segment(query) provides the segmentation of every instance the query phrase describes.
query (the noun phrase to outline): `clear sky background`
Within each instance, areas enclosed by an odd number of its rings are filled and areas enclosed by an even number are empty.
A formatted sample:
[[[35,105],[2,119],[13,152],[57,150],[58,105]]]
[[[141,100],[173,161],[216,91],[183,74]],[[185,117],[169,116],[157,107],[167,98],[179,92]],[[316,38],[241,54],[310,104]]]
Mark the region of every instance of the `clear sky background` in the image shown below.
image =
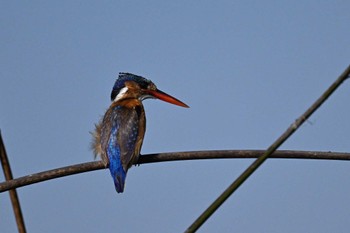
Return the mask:
[[[149,1],[38,1],[32,2],[2,1],[0,9],[0,126],[14,175],[18,177],[63,166],[92,161],[94,157],[89,149],[91,138],[89,133],[110,104],[110,92],[118,73],[127,71],[150,78],[160,89],[191,105],[189,110],[159,101],[146,100],[147,130],[142,150],[143,154],[162,152],[227,149],[266,149],[343,71],[350,64],[350,1],[335,1]],[[151,164],[131,168],[128,174],[125,192],[117,195],[108,170],[101,170],[53,180],[21,188],[18,191],[28,232],[183,232],[199,215],[252,161],[243,160],[226,160],[187,161]],[[342,161],[268,160],[203,226],[199,232],[348,232],[350,227],[350,163]],[[280,149],[350,152],[350,115],[349,104],[350,82],[348,81]],[[8,193],[0,193],[0,233],[11,233],[17,231]],[[5,180],[1,172],[0,179]]]

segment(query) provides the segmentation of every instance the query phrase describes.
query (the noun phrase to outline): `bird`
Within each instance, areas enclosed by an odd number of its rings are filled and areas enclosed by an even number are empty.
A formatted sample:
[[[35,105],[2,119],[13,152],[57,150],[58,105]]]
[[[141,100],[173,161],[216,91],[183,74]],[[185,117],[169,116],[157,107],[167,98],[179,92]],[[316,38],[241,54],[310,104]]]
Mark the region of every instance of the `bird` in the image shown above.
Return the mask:
[[[146,129],[146,117],[142,101],[146,99],[158,99],[181,107],[190,108],[185,103],[158,89],[152,81],[141,76],[130,73],[120,72],[115,82],[111,94],[111,104],[104,115],[99,122],[95,125],[95,129],[93,133],[92,149],[95,157],[100,156],[104,165],[109,168],[117,193],[122,193],[124,190],[126,176],[129,168],[138,161]]]

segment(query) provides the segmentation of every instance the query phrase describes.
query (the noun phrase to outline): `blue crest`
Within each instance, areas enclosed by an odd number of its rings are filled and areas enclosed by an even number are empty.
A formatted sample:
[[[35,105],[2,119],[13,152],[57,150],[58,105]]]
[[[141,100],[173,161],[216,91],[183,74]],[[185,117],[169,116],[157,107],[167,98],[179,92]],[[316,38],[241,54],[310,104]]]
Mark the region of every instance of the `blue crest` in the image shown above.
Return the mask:
[[[136,75],[129,73],[121,73],[123,72],[119,73],[118,79],[116,80],[111,93],[111,101],[113,101],[120,91],[121,89],[125,87],[125,82],[128,81],[133,81],[139,84],[139,85],[142,89],[146,89],[149,84],[152,83],[151,81],[141,76]]]

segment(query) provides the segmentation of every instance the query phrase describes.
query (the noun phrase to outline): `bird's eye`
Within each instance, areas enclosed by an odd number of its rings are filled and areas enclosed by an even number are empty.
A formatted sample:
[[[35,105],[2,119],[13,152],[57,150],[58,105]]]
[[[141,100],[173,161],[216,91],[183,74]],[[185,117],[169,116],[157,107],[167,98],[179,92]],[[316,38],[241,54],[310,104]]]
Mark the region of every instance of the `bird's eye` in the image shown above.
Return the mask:
[[[156,90],[157,88],[155,84],[152,83],[148,85],[147,89],[152,90]]]

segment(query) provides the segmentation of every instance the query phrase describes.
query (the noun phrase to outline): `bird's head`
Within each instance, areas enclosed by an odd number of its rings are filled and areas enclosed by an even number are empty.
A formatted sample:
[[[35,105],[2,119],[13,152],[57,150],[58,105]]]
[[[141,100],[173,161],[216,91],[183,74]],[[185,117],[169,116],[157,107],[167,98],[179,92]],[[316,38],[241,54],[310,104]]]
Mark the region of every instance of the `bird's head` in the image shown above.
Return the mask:
[[[189,107],[189,106],[177,99],[165,93],[158,89],[152,81],[140,76],[135,75],[130,73],[119,73],[118,79],[116,80],[111,93],[111,101],[118,101],[126,99],[135,99],[143,100],[149,98],[154,98],[183,107]]]

